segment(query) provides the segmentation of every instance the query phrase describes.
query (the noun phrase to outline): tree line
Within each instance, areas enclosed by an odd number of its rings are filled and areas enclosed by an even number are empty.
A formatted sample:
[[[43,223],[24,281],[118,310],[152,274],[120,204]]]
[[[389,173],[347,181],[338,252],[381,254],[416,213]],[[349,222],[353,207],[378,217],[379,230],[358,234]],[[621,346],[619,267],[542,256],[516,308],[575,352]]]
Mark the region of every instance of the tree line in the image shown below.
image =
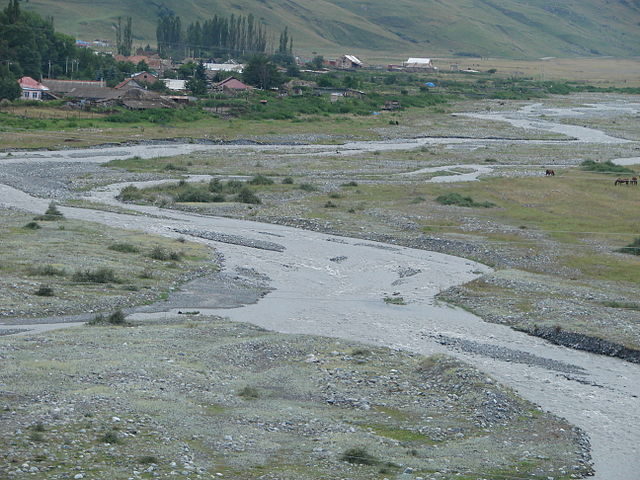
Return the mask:
[[[185,57],[203,57],[207,56],[218,57],[227,55],[236,56],[248,56],[266,53],[270,46],[270,39],[266,27],[251,14],[246,16],[242,15],[216,16],[202,22],[198,21],[191,23],[183,30],[181,18],[175,15],[166,15],[159,18],[156,34],[158,49],[161,56],[178,58]],[[286,29],[280,37],[278,52],[284,47],[290,54],[292,48],[292,41]]]

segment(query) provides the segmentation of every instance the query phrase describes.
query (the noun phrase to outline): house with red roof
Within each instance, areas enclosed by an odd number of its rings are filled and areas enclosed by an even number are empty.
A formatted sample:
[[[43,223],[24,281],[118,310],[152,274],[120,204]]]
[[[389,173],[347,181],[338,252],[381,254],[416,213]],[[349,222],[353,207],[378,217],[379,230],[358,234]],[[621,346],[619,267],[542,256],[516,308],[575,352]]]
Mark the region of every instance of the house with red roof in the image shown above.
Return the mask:
[[[222,81],[217,83],[213,85],[214,90],[224,91],[231,92],[237,92],[251,90],[253,87],[245,84],[239,80],[234,77],[229,77]]]
[[[22,90],[21,100],[35,100],[39,101],[43,100],[43,95],[50,90],[45,86],[36,80],[28,76],[24,76],[18,80],[18,82]]]

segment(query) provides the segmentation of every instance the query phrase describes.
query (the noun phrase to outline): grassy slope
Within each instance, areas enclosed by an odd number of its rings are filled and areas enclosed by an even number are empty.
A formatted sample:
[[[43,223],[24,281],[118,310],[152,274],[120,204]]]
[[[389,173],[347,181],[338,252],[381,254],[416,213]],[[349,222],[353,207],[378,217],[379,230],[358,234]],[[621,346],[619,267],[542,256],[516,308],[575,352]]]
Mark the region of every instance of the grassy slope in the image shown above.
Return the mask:
[[[390,56],[424,55],[428,56],[450,54],[458,52],[477,53],[487,56],[529,57],[534,56],[566,56],[599,54],[621,56],[638,55],[640,42],[640,6],[635,2],[620,0],[608,2],[605,8],[599,0],[580,1],[570,0],[559,7],[542,0],[519,1],[473,0],[459,0],[454,4],[440,0],[410,0],[357,2],[353,0],[274,0],[257,2],[246,0],[166,0],[163,4],[181,16],[184,24],[218,14],[255,14],[276,34],[286,25],[292,30],[298,52],[309,54],[313,51],[328,55],[342,52],[347,48],[362,54],[385,51]],[[147,0],[133,3],[120,0],[106,0],[89,3],[79,0],[54,1],[50,0],[33,0],[24,6],[45,15],[53,15],[60,30],[84,39],[102,38],[115,39],[112,25],[119,16],[132,16],[138,44],[154,43],[158,3]]]

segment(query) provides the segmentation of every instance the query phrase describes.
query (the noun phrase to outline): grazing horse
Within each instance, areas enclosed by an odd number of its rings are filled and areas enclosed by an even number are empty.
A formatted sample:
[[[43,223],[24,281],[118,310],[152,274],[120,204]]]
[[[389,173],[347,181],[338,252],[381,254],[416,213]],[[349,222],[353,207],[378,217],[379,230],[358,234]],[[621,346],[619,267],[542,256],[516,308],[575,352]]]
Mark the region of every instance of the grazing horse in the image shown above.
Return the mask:
[[[614,183],[614,186],[616,186],[624,184],[629,185],[630,181],[629,178],[617,178]],[[637,183],[637,178],[636,181]],[[632,183],[632,180],[631,181]]]
[[[631,178],[630,183],[632,185],[636,185],[637,187],[638,182],[638,178],[634,176],[634,177]]]
[[[555,174],[554,170],[550,169],[546,169],[545,174],[545,176],[555,176]]]

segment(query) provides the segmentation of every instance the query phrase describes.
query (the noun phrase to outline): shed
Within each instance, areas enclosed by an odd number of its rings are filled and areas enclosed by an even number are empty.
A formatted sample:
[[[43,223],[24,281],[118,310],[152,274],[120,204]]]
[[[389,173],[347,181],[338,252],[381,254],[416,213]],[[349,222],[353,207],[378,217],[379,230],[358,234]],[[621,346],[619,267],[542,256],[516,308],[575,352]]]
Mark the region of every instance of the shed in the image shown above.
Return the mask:
[[[438,68],[433,65],[433,61],[429,58],[425,58],[413,57],[404,62],[403,61],[403,65],[406,69],[425,70],[435,70]]]

